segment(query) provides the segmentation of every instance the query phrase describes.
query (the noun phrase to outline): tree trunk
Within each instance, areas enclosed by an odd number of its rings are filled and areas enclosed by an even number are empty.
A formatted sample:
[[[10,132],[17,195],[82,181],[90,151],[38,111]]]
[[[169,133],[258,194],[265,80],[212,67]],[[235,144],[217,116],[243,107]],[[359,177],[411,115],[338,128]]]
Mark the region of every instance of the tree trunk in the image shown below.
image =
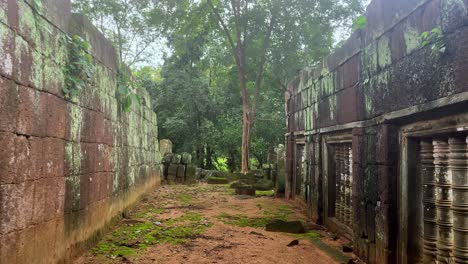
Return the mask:
[[[250,126],[249,122],[248,105],[247,108],[247,114],[246,112],[245,105],[244,108],[243,122],[242,137],[242,143],[241,158],[242,156],[241,165],[241,173],[245,175],[248,171],[249,163],[249,156],[250,136]]]

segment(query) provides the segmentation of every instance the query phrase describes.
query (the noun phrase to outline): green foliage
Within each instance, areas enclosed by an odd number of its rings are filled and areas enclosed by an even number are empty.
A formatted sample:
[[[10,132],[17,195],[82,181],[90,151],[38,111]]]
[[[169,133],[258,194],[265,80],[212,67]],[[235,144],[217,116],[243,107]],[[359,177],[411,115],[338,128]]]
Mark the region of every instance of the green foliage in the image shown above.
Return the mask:
[[[426,31],[422,33],[421,33],[420,37],[421,47],[427,47],[425,46],[431,45],[431,53],[434,55],[442,54],[446,52],[446,47],[443,34],[441,29],[439,28],[433,28],[430,32]]]
[[[165,29],[161,32],[167,40],[171,52],[161,68],[143,68],[136,72],[139,84],[150,92],[154,109],[158,113],[159,137],[171,139],[177,152],[189,152],[193,154],[195,164],[199,167],[225,169],[216,161],[225,160],[229,171],[237,171],[240,166],[240,148],[242,140],[242,104],[237,67],[231,49],[223,31],[206,1],[172,0],[161,0],[156,3],[149,17],[153,27]],[[260,166],[267,162],[268,149],[283,142],[286,129],[284,106],[284,94],[288,82],[303,68],[315,64],[332,50],[334,42],[334,30],[345,21],[351,21],[364,12],[362,2],[358,0],[333,1],[329,0],[279,1],[268,0],[249,3],[247,12],[242,14],[243,27],[246,31],[247,47],[245,51],[249,94],[254,95],[255,81],[266,32],[265,22],[274,14],[277,20],[268,47],[267,57],[252,130],[251,157],[254,165]],[[212,1],[218,7],[228,27],[234,29],[234,20],[229,18],[232,14],[229,8],[230,1]]]
[[[131,77],[131,75],[126,73],[127,72],[120,67],[117,78],[117,96],[124,112],[129,112],[132,105],[140,105],[141,101],[140,97],[137,92],[138,86],[137,87]]]
[[[367,25],[367,19],[365,15],[363,15],[356,18],[353,23],[352,30],[354,32],[361,29],[365,28]]]
[[[270,197],[275,195],[275,191],[273,190],[262,191],[260,190],[256,190],[256,196],[260,197],[265,196]]]
[[[63,94],[68,98],[74,97],[78,95],[79,91],[83,89],[87,82],[91,80],[94,74],[95,70],[93,63],[93,59],[90,53],[91,46],[89,42],[77,35],[71,37],[67,35],[61,39],[66,43],[68,50],[68,61],[63,71],[65,79],[65,84],[62,90]]]
[[[43,9],[43,5],[42,0],[32,0],[31,3],[31,4],[33,8],[37,13],[41,14]]]
[[[133,67],[143,63],[148,64],[153,60],[155,52],[159,51],[157,44],[159,44],[160,29],[150,24],[151,15],[150,12],[154,7],[153,1],[149,0],[134,0],[130,1],[126,0],[72,0],[72,11],[75,12],[85,14],[110,41],[112,41],[118,52],[119,60],[123,62],[130,67]]]

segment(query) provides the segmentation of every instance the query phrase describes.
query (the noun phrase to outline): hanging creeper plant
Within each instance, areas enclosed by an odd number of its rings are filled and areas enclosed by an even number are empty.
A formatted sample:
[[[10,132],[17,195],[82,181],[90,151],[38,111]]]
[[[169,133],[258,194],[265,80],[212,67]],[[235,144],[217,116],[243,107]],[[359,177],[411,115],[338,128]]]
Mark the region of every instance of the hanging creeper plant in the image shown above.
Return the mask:
[[[85,40],[79,36],[75,35],[73,38],[69,36],[65,36],[64,39],[68,47],[68,62],[63,71],[65,78],[65,84],[62,90],[63,93],[67,98],[71,98],[77,96],[79,91],[83,89],[87,82],[91,80],[94,74],[95,70],[90,52],[91,47],[90,43]]]
[[[132,104],[140,104],[140,98],[137,92],[137,88],[132,80],[131,75],[127,74],[125,70],[124,71],[121,66],[119,69],[117,83],[117,96],[124,112],[129,112],[131,108]]]

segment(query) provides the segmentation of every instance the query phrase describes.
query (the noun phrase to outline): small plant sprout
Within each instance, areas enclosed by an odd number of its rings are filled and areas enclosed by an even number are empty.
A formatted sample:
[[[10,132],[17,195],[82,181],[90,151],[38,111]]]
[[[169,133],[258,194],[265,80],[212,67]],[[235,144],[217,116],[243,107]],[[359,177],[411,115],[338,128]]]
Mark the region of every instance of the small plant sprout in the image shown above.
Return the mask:
[[[446,52],[446,47],[443,34],[440,28],[434,28],[430,31],[426,31],[420,34],[421,47],[425,47],[429,45],[433,45],[431,47],[431,53],[434,55],[442,54]]]

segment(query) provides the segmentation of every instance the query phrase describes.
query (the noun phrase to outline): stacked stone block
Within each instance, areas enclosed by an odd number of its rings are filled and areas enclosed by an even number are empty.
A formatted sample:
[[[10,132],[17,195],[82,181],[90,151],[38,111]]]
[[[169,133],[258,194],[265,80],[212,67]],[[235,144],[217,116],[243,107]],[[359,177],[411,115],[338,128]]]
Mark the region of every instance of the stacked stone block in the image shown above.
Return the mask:
[[[137,200],[139,196],[155,187],[159,181],[160,160],[158,152],[157,125],[156,115],[151,109],[151,103],[147,91],[141,91],[140,95],[145,104],[133,106],[129,113],[123,113],[116,97],[116,85],[117,66],[116,53],[111,44],[84,17],[70,13],[70,0],[42,0],[41,10],[35,10],[29,0],[0,0],[0,147],[0,251],[0,263],[47,263],[66,262],[91,238],[123,210]],[[67,63],[68,46],[61,40],[67,35],[79,35],[90,42],[92,47],[91,53],[96,71],[91,81],[79,92],[77,97],[68,100],[62,93],[65,77],[62,70]]]
[[[166,153],[164,160],[164,178],[167,183],[191,184],[196,182],[196,167],[192,165],[192,158],[191,154],[187,153],[177,154],[170,153]]]

